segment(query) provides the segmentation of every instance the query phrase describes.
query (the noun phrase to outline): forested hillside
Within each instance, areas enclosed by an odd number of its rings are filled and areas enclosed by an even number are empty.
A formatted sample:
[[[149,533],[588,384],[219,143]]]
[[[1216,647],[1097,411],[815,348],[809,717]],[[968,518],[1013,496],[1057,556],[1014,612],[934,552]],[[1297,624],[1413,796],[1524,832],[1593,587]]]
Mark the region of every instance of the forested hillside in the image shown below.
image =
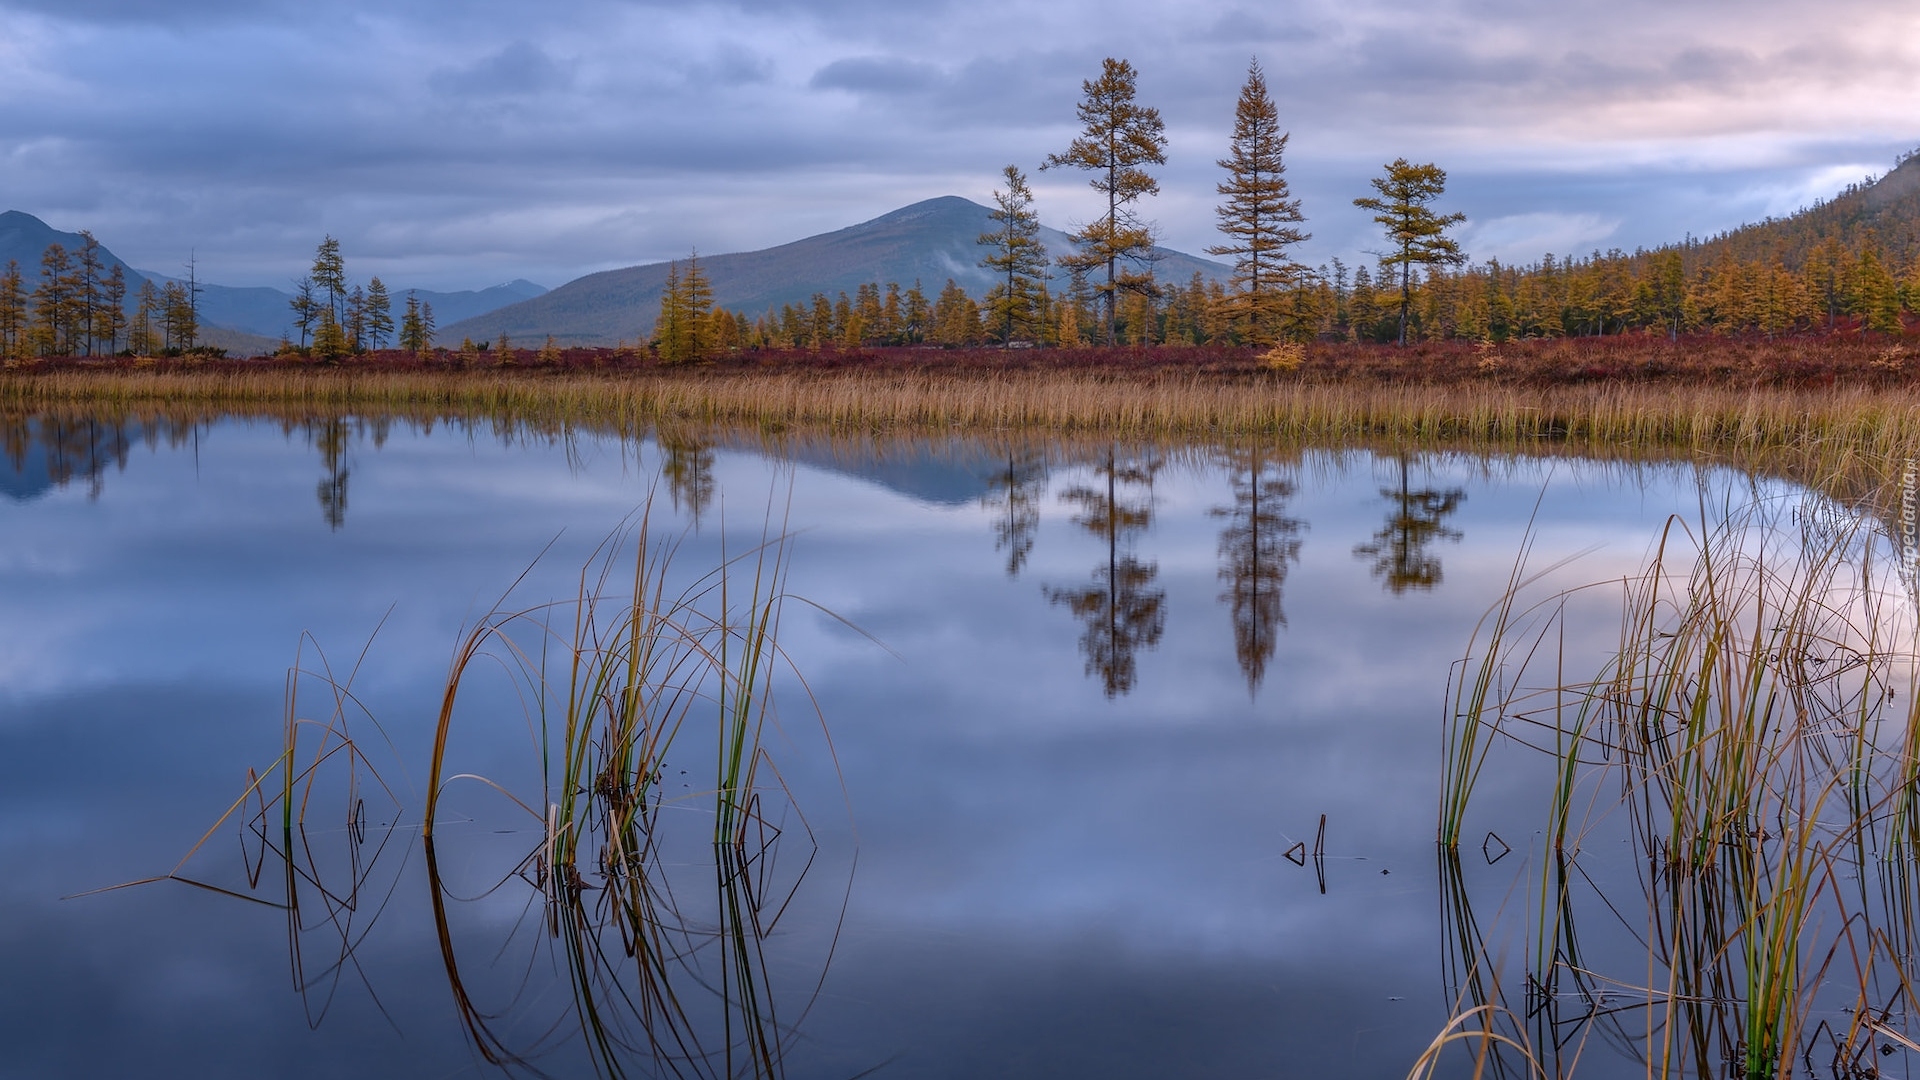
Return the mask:
[[[711,303],[756,320],[786,305],[812,313],[816,294],[832,306],[843,294],[855,303],[863,286],[883,292],[891,282],[904,294],[918,284],[924,295],[934,297],[951,281],[970,296],[980,297],[994,281],[991,273],[981,268],[980,234],[993,228],[989,208],[949,195],[916,203],[854,226],[760,251],[699,256],[698,263],[711,292]],[[582,277],[537,298],[458,323],[443,322],[442,337],[488,341],[504,334],[517,341],[537,341],[551,334],[566,343],[597,344],[644,340],[655,326],[674,264],[663,263],[612,270]],[[1172,250],[1160,249],[1156,269],[1164,279],[1186,283],[1196,271],[1209,281],[1225,281],[1230,267]],[[1054,255],[1075,249],[1065,233],[1043,228],[1041,240]]]

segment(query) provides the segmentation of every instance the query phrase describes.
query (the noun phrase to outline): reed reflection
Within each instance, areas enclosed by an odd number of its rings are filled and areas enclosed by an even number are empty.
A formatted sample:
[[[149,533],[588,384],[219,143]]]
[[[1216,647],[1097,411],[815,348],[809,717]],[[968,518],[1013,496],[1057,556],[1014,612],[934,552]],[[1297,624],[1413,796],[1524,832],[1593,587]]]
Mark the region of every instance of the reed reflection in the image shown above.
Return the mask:
[[[988,493],[981,497],[981,505],[994,513],[995,550],[1006,554],[1005,570],[1008,578],[1017,578],[1033,547],[1040,520],[1040,504],[1048,478],[1045,455],[1037,450],[1009,445],[1006,449],[1005,466],[988,476]]]
[[[1105,484],[1076,486],[1060,494],[1062,501],[1079,507],[1081,511],[1072,521],[1106,542],[1106,561],[1095,569],[1092,583],[1078,588],[1045,587],[1051,604],[1067,606],[1083,625],[1080,641],[1087,675],[1098,677],[1108,699],[1131,692],[1137,679],[1137,652],[1157,646],[1165,627],[1166,590],[1156,586],[1158,563],[1139,559],[1131,549],[1134,539],[1151,526],[1154,506],[1152,484],[1162,462],[1150,453],[1139,459],[1122,459],[1111,445],[1097,469]]]
[[[582,570],[574,600],[494,609],[461,640],[443,695],[418,833],[426,866],[426,908],[460,1024],[479,1058],[511,1074],[780,1078],[820,989],[839,934],[792,935],[782,923],[818,864],[819,847],[764,738],[783,654],[777,639],[788,557],[779,535],[673,591],[672,542],[651,543],[644,509],[632,531],[612,535]],[[389,742],[353,688],[317,651],[289,674],[280,753],[170,872],[113,889],[173,881],[285,912],[292,983],[317,1027],[344,988],[354,984],[386,1016],[366,954],[376,921],[422,916],[402,895],[415,831],[399,824],[406,809],[364,751]],[[450,736],[476,723],[459,702],[505,690],[527,703],[530,781],[521,786],[447,768]],[[233,881],[200,876],[198,856],[219,832],[237,822],[245,858]],[[669,754],[703,760],[718,743],[710,787],[668,792]],[[459,786],[463,812],[437,811],[451,786]],[[463,685],[504,675],[500,682],[461,693]]]
[[[1464,488],[1410,488],[1408,453],[1396,454],[1399,479],[1398,488],[1380,488],[1380,494],[1394,506],[1383,528],[1375,533],[1371,541],[1354,547],[1354,556],[1371,560],[1371,574],[1393,593],[1433,589],[1442,581],[1442,563],[1429,547],[1439,540],[1458,542],[1464,534],[1444,523],[1467,497]]]
[[[1816,497],[1798,506],[1735,491],[1702,499],[1699,521],[1670,521],[1638,577],[1533,596],[1524,557],[1461,665],[1446,730],[1440,839],[1443,875],[1451,869],[1484,778],[1533,772],[1551,790],[1539,849],[1518,883],[1533,896],[1521,1011],[1499,999],[1496,971],[1462,900],[1455,900],[1457,1015],[1434,1047],[1509,1040],[1514,1074],[1567,1076],[1605,1044],[1649,1075],[1774,1077],[1805,1073],[1846,1079],[1909,1074],[1920,1018],[1915,969],[1915,855],[1920,852],[1920,687],[1915,614],[1873,520]],[[1607,653],[1590,659],[1568,645],[1576,606],[1614,607],[1620,624]]]
[[[1297,466],[1298,456],[1285,461],[1270,460],[1268,451],[1252,448],[1223,452],[1222,460],[1232,472],[1233,506],[1212,509],[1211,516],[1227,519],[1217,544],[1221,563],[1217,578],[1229,586],[1219,598],[1228,603],[1234,632],[1236,658],[1251,694],[1257,692],[1277,645],[1277,631],[1287,625],[1282,600],[1289,564],[1298,561],[1306,522],[1286,515],[1287,503],[1297,488],[1285,471]]]

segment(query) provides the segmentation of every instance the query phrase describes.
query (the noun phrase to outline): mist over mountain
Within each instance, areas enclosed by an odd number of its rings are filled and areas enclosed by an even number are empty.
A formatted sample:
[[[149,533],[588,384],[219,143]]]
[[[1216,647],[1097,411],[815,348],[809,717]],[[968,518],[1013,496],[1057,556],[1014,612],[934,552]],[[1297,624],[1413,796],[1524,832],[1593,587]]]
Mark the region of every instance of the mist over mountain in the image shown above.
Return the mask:
[[[861,284],[898,282],[905,288],[918,280],[930,299],[951,278],[977,297],[994,285],[992,274],[977,265],[987,250],[976,242],[980,234],[994,229],[990,209],[960,197],[945,196],[916,203],[854,226],[759,251],[700,256],[700,265],[712,284],[714,304],[756,316],[782,304],[806,302],[814,293],[854,293]],[[538,341],[549,335],[568,344],[609,345],[643,338],[656,319],[670,264],[660,263],[601,272],[569,282],[536,299],[505,307],[463,322],[440,319],[440,340],[491,340],[503,333],[520,342]],[[1232,273],[1229,266],[1162,247],[1154,272],[1164,281],[1186,283],[1196,271],[1209,280],[1224,280]],[[1065,233],[1044,227],[1041,234],[1050,256],[1075,250]]]

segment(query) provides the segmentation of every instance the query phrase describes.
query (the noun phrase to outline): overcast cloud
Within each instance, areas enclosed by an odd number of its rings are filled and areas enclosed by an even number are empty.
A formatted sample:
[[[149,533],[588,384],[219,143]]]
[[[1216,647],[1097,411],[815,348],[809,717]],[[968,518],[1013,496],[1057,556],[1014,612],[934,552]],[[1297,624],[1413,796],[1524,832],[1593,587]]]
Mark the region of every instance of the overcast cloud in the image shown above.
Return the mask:
[[[133,265],[168,271],[196,252],[204,278],[222,283],[283,285],[302,270],[322,233],[340,237],[352,271],[420,287],[473,288],[524,275],[549,287],[596,269],[782,243],[944,193],[987,201],[1003,164],[1029,169],[1072,137],[1078,88],[1109,54],[1136,64],[1142,100],[1163,110],[1171,143],[1160,196],[1145,208],[1171,246],[1195,252],[1213,242],[1213,186],[1247,60],[1260,58],[1290,130],[1289,171],[1315,237],[1304,256],[1355,260],[1378,243],[1352,200],[1391,158],[1436,161],[1450,172],[1449,205],[1470,215],[1462,237],[1476,259],[1654,244],[1792,210],[1873,172],[1920,141],[1920,9],[1872,0],[1680,0],[1510,0],[1230,2],[891,3],[880,0],[762,0],[677,4],[600,0],[340,0],[325,5],[266,0],[0,0],[0,201],[66,229],[89,228]],[[1035,174],[1042,216],[1062,228],[1096,213],[1081,176]]]

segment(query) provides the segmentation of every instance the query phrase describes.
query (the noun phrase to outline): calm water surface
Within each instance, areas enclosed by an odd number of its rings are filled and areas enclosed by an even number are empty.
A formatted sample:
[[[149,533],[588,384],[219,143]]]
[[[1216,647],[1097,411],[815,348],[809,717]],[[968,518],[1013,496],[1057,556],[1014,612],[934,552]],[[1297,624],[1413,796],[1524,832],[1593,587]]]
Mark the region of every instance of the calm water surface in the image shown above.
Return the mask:
[[[770,518],[793,535],[789,590],[831,612],[789,605],[780,636],[824,720],[824,734],[796,680],[783,677],[779,729],[766,743],[813,838],[781,854],[795,896],[765,948],[792,1076],[1403,1076],[1455,1005],[1433,845],[1445,687],[1478,618],[1503,589],[1530,528],[1536,566],[1578,554],[1566,583],[1634,573],[1664,521],[1749,482],[1713,468],[1330,450],[1019,448],[965,441],[883,447],[802,443],[779,455],[739,440],[502,437],[490,430],[346,420],[287,425],[235,419],[172,432],[84,425],[17,429],[0,470],[0,1077],[490,1075],[451,993],[416,834],[433,720],[455,642],[509,590],[528,603],[571,596],[583,562],[652,495],[655,534],[685,534],[674,565],[693,571],[752,545]],[[170,881],[72,899],[73,894],[169,871],[279,751],[288,669],[297,658],[352,669],[354,691],[381,726],[356,729],[395,793],[368,800],[367,884],[347,915],[309,898],[295,970],[285,912]],[[551,1027],[566,1011],[566,976],[539,945],[538,890],[508,873],[542,832],[470,783],[450,792],[440,862],[468,975],[512,1050],[552,1076],[589,1075],[577,1029]],[[476,691],[455,751],[456,767],[538,795],[538,763],[523,715],[503,683]],[[1508,860],[1464,860],[1485,921],[1510,904],[1541,820],[1539,776],[1495,771],[1477,798],[1505,813]],[[252,853],[236,817],[194,854],[192,874],[245,894]],[[671,753],[661,784],[696,793],[710,750]],[[1572,653],[1602,652],[1616,628],[1601,618],[1575,625]],[[345,852],[340,816],[329,810],[315,844]],[[682,1062],[635,1072],[711,1073],[725,1065]],[[1323,834],[1323,860],[1287,856]]]

